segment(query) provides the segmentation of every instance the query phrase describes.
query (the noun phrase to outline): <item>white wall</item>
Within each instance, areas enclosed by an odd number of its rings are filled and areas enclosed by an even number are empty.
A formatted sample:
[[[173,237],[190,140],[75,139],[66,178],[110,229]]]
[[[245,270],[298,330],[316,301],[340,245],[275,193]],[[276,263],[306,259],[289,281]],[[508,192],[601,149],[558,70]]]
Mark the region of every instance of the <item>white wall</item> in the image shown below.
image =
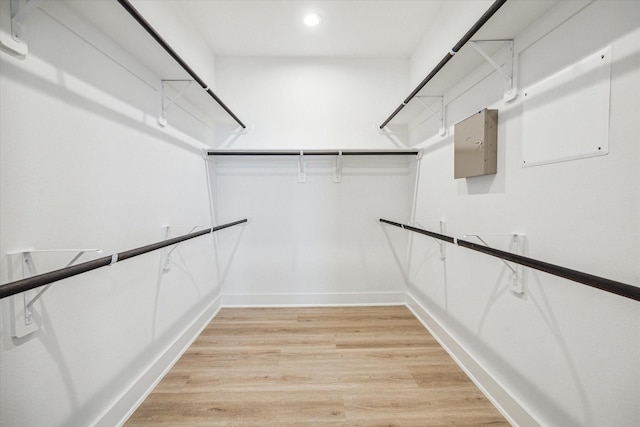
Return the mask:
[[[343,160],[342,183],[333,183],[335,158],[307,158],[307,182],[298,184],[298,159],[291,158],[257,158],[219,160],[211,165],[215,182],[218,220],[222,221],[239,216],[248,216],[253,220],[244,233],[223,283],[224,302],[232,304],[318,304],[403,302],[404,285],[382,229],[377,221],[381,216],[405,217],[411,206],[412,158],[351,157]],[[345,149],[370,148],[395,148],[393,142],[377,134],[375,123],[384,117],[389,100],[398,99],[407,89],[407,59],[271,58],[233,58],[219,57],[216,62],[219,94],[236,100],[239,115],[251,118],[249,133],[224,147],[270,149],[332,148]]]
[[[599,1],[591,3],[562,3],[515,40],[521,86],[527,86],[566,67],[610,44],[612,48],[609,155],[522,169],[522,97],[507,106],[502,101],[502,80],[495,74],[483,80],[447,106],[448,135],[443,138],[435,136],[418,145],[426,150],[421,162],[417,221],[427,229],[438,230],[440,220],[447,220],[447,234],[458,237],[474,233],[525,233],[528,240],[528,256],[630,284],[640,284],[640,171],[636,164],[640,154],[638,113],[640,105],[640,2]],[[508,270],[499,260],[448,244],[446,261],[440,261],[437,242],[419,235],[413,239],[409,289],[414,299],[497,380],[545,426],[627,426],[640,424],[640,325],[640,305],[633,301],[539,272],[528,270],[525,295],[517,296],[507,291]],[[499,108],[498,173],[492,176],[453,180],[453,124],[484,107]],[[509,246],[509,236],[488,236],[489,243],[505,251]]]
[[[351,156],[343,161],[342,182],[333,183],[335,159],[308,159],[306,182],[298,183],[297,158],[271,158],[223,159],[211,164],[216,173],[218,221],[225,222],[231,218],[248,216],[252,222],[244,231],[237,247],[235,242],[225,243],[219,240],[222,252],[233,254],[229,270],[223,275],[223,303],[246,305],[404,303],[405,286],[386,239],[401,247],[398,257],[404,260],[406,236],[387,236],[378,218],[404,218],[411,204],[410,189],[412,165],[407,158],[355,158]]]
[[[192,225],[210,225],[207,175],[199,141],[187,135],[212,133],[179,109],[173,110],[173,127],[157,127],[159,77],[153,81],[141,79],[141,66],[84,24],[68,29],[56,20],[79,23],[63,7],[47,1],[41,8],[56,11],[56,19],[39,9],[29,19],[29,55],[22,60],[0,51],[0,167],[0,261],[3,283],[20,278],[20,262],[6,253],[28,249],[101,248],[106,255],[162,240],[161,225],[171,225],[174,235],[187,233]],[[11,338],[11,297],[0,301],[0,426],[113,425],[125,414],[220,304],[213,238],[203,237],[183,243],[173,252],[170,271],[160,272],[161,250],[59,282],[35,304],[35,318],[41,329],[22,339]],[[35,259],[41,270],[63,266],[73,255],[64,258],[40,253]],[[80,260],[96,258],[93,253]]]
[[[387,148],[396,146],[391,142],[377,133],[379,123],[383,121],[398,100],[404,96],[408,88],[407,74],[408,61],[404,59],[284,58],[248,58],[218,57],[216,63],[217,93],[224,99],[234,99],[234,109],[240,117],[245,117],[250,129],[248,133],[235,141],[234,148]],[[226,137],[223,133],[219,142],[223,143]]]

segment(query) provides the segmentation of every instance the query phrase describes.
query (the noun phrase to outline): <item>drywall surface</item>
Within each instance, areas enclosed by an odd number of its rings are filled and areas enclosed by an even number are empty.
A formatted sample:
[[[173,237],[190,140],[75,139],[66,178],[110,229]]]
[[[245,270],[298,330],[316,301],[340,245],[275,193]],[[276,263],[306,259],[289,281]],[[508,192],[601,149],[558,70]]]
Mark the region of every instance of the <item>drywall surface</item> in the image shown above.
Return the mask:
[[[194,225],[210,225],[207,176],[199,142],[174,126],[159,128],[157,123],[159,79],[152,85],[130,69],[141,68],[123,53],[115,61],[115,46],[101,44],[105,39],[85,25],[66,27],[62,22],[77,22],[60,8],[54,17],[41,9],[51,9],[53,2],[46,2],[29,17],[29,54],[23,59],[0,53],[0,110],[2,126],[0,132],[0,259],[2,284],[22,277],[21,258],[7,253],[37,249],[100,248],[103,256],[160,241],[163,237],[161,226],[169,225],[171,236],[188,233]],[[213,238],[206,236],[180,244],[165,263],[160,250],[54,284],[34,306],[34,318],[40,329],[23,338],[12,338],[12,297],[0,300],[0,426],[30,426],[93,425],[134,386],[145,390],[145,384],[139,381],[152,365],[162,371],[157,362],[190,329],[203,313],[213,313],[219,295]],[[76,253],[34,253],[34,260],[40,273],[64,266]],[[195,133],[209,131],[197,128],[198,122],[176,110],[173,123],[189,125]],[[96,252],[85,254],[80,262],[96,258]],[[111,413],[112,420],[124,416]]]
[[[407,218],[410,209],[415,156],[389,157],[344,157],[340,166],[341,182],[334,182],[337,158],[305,156],[302,165],[296,156],[284,158],[278,157],[225,158],[210,162],[216,205],[217,220],[223,222],[238,215],[250,217],[251,223],[244,230],[239,244],[218,239],[222,254],[232,254],[223,262],[230,267],[222,273],[223,303],[238,305],[376,303],[404,302],[404,284],[383,228],[377,221],[380,216]],[[251,58],[217,57],[216,74],[220,96],[235,100],[239,115],[248,118],[249,132],[236,139],[220,132],[219,147],[232,149],[397,148],[401,146],[395,139],[379,135],[375,123],[386,115],[389,100],[398,99],[407,89],[407,59],[283,58]],[[406,251],[406,236],[395,236],[395,242],[405,242],[401,254]],[[299,182],[300,167],[304,168],[305,182]]]
[[[226,131],[219,132],[218,143],[221,147],[252,148],[386,148],[399,146],[393,139],[379,135],[377,126],[407,91],[408,59],[290,58],[252,58],[218,57],[216,61],[216,74],[218,94],[224,99],[232,99],[238,115],[247,119],[248,133],[235,140]]]
[[[298,182],[299,160],[294,156],[286,158],[267,158],[221,159],[210,163],[215,183],[218,220],[223,222],[239,215],[249,217],[250,223],[243,231],[238,243],[218,239],[221,252],[231,256],[222,262],[230,267],[222,273],[223,303],[239,305],[303,304],[310,305],[333,304],[404,303],[405,286],[396,261],[405,259],[407,236],[391,235],[378,222],[379,217],[406,218],[411,204],[411,185],[415,161],[402,157],[383,158],[375,156],[357,158],[353,156],[343,159],[340,182],[334,182],[335,158],[326,159],[309,157],[305,162],[305,182]]]
[[[610,45],[612,50],[609,141],[609,153],[605,156],[522,168],[523,95],[507,106],[502,100],[502,79],[495,73],[456,92],[463,94],[447,105],[448,134],[444,137],[434,136],[418,145],[423,148],[416,217],[421,226],[438,232],[442,220],[446,221],[446,233],[459,238],[478,233],[490,246],[509,251],[512,233],[526,234],[526,256],[627,283],[640,285],[640,170],[636,165],[640,154],[640,124],[638,120],[640,84],[640,2],[598,1],[590,3],[561,3],[515,39],[520,87],[527,87]],[[510,269],[500,260],[447,244],[445,261],[440,260],[440,248],[436,242],[424,236],[414,236],[408,273],[410,293],[544,426],[627,426],[640,424],[640,324],[640,303],[533,270],[525,271],[525,294],[517,295],[509,290]],[[498,172],[495,176],[453,180],[453,124],[485,107],[499,109]],[[475,236],[464,238],[479,243]]]

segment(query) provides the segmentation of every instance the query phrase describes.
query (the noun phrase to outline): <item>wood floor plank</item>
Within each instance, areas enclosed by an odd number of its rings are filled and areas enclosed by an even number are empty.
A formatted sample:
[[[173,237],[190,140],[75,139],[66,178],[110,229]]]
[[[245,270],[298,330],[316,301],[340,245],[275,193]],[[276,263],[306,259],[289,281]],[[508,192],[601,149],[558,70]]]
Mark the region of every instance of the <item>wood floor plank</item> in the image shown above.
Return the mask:
[[[130,418],[126,426],[247,426],[301,427],[444,426],[509,426],[505,420],[405,306],[375,307],[326,307],[238,309],[223,308],[183,356]]]

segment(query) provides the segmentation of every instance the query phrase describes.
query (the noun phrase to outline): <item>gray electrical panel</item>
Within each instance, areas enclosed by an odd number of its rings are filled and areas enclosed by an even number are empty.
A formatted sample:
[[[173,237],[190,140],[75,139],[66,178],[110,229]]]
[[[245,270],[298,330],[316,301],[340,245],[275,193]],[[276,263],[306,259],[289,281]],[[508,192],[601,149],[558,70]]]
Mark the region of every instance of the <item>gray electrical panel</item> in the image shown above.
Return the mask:
[[[454,128],[454,178],[463,178],[497,173],[497,142],[498,110],[485,109],[456,124]]]

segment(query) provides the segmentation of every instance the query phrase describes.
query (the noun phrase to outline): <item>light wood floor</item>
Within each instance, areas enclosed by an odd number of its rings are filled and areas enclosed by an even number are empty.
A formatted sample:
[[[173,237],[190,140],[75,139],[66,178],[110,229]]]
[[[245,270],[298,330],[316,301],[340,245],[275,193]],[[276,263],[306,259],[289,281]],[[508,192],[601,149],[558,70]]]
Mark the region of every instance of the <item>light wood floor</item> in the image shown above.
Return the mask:
[[[509,426],[507,422],[424,328],[405,306],[379,307],[222,309],[194,343],[127,422],[126,426],[272,426],[277,427],[332,426]]]

